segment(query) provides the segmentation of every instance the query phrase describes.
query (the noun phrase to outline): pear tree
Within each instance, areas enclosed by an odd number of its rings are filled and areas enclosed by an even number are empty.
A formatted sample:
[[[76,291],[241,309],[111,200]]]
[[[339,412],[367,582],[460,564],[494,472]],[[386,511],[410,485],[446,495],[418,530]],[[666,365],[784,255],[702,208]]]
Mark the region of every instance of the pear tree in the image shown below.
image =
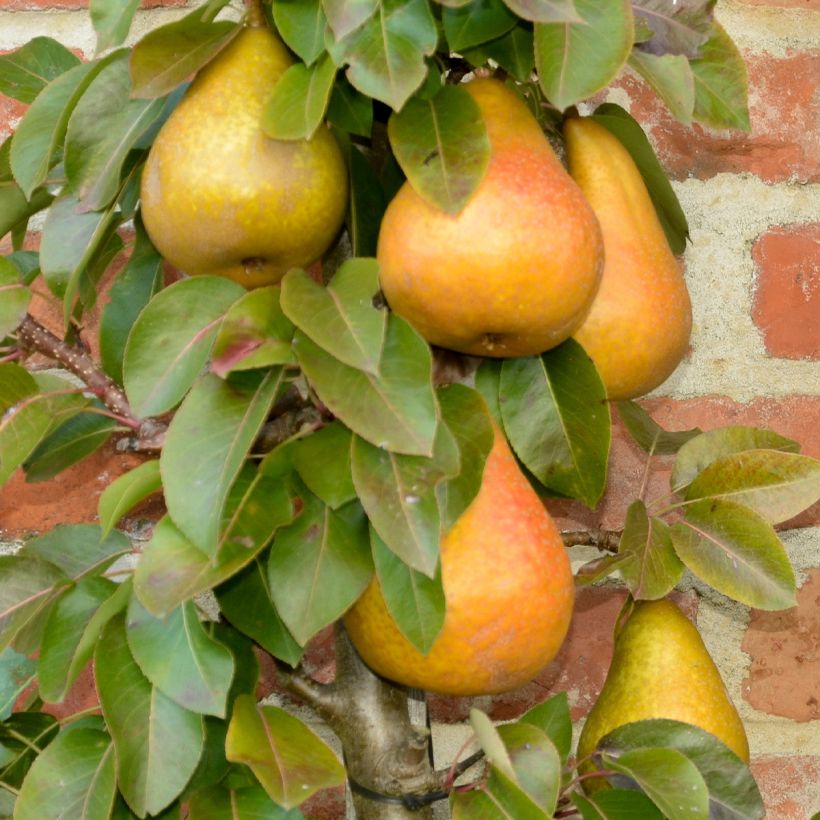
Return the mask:
[[[346,784],[353,812],[364,820],[424,818],[763,818],[763,802],[746,762],[712,733],[685,720],[651,717],[616,726],[576,760],[567,694],[557,693],[513,722],[497,727],[479,708],[471,711],[476,753],[460,755],[446,771],[434,768],[423,692],[380,677],[363,661],[341,622],[376,578],[395,628],[423,657],[431,652],[449,611],[440,558],[441,541],[479,493],[495,432],[505,437],[533,492],[596,506],[605,492],[613,415],[646,454],[646,475],[672,459],[671,493],[655,498],[643,488],[626,510],[623,530],[563,532],[564,548],[596,547],[600,556],[575,572],[577,587],[617,575],[629,594],[623,617],[669,595],[687,573],[737,602],[771,611],[794,605],[795,575],[775,528],[820,497],[820,463],[800,453],[799,443],[762,428],[665,430],[630,398],[612,402],[593,360],[573,337],[527,356],[468,356],[432,346],[384,297],[376,255],[383,213],[404,184],[435,210],[455,217],[468,206],[488,171],[491,147],[485,118],[464,86],[473,77],[493,78],[511,90],[561,155],[563,122],[581,111],[618,140],[636,165],[671,253],[682,255],[689,237],[684,213],[638,121],[602,96],[627,67],[644,78],[679,121],[749,130],[746,71],[738,50],[713,15],[714,0],[597,3],[589,0],[249,0],[243,8],[223,0],[199,2],[136,41],[128,35],[138,2],[90,0],[98,52],[86,61],[45,35],[0,58],[0,92],[29,106],[0,150],[0,435],[0,484],[22,469],[29,482],[47,481],[106,445],[142,456],[139,466],[110,482],[100,497],[97,523],[55,526],[0,560],[0,817],[41,818],[309,818],[316,793]],[[281,46],[280,74],[260,89],[250,117],[236,116],[262,77],[256,58],[240,57],[220,106],[200,103],[186,125],[188,142],[159,169],[151,150],[186,102],[193,77],[204,78],[251,28]],[[100,706],[57,720],[41,707],[61,702],[90,662]],[[313,640],[333,630],[336,672],[330,684],[311,677],[303,660]],[[161,493],[164,511],[145,539],[128,524],[139,503]],[[282,698],[258,702],[259,658],[274,660]],[[173,172],[202,146],[216,159],[189,163],[209,193],[175,182]],[[309,184],[302,147],[318,136],[331,159]],[[260,186],[247,214],[228,207],[232,189]],[[50,301],[60,320],[47,326],[31,304],[35,294]],[[267,150],[279,155],[275,172],[252,165]],[[305,716],[304,706],[330,730],[321,737]],[[237,149],[240,130],[254,140],[254,151]],[[25,242],[31,229],[42,232],[37,252]],[[170,210],[151,213],[158,196]]]

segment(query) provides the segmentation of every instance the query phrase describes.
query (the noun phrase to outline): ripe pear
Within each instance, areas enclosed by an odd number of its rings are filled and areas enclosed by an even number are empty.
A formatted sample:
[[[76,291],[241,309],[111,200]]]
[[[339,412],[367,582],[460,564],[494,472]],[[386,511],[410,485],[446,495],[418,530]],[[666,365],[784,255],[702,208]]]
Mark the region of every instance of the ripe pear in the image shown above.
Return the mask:
[[[143,174],[141,190],[143,219],[151,240],[168,261],[189,275],[212,274],[228,277],[250,288],[278,282],[288,269],[313,263],[327,249],[341,226],[347,202],[347,172],[340,149],[329,131],[322,125],[310,140],[272,140],[261,130],[260,119],[272,87],[293,61],[282,41],[266,27],[248,26],[199,74],[160,131],[150,151]]]
[[[377,250],[383,291],[391,308],[407,320],[431,343],[468,354],[496,357],[513,357],[537,354],[562,342],[578,328],[597,290],[603,263],[602,237],[593,211],[554,153],[538,123],[515,93],[497,79],[476,79],[464,86],[480,108],[491,144],[488,170],[463,211],[453,216],[429,204],[406,182],[387,208],[381,226]]]
[[[612,661],[602,691],[588,715],[578,742],[577,758],[580,762],[591,754],[602,737],[624,724],[640,720],[663,718],[689,723],[715,735],[746,763],[749,759],[749,749],[745,729],[697,629],[672,601],[663,599],[636,603],[632,612],[616,637]],[[588,780],[600,787],[599,778]]]
[[[351,639],[365,662],[379,674],[405,685],[451,695],[477,695],[508,691],[529,682],[557,653],[568,631],[574,600],[573,576],[567,554],[557,527],[518,466],[501,432],[496,428],[495,442],[486,462],[479,493],[441,540],[441,573],[446,602],[445,622],[430,651],[424,655],[401,634],[385,603],[378,580],[374,579],[343,619]]]
[[[585,320],[573,335],[593,360],[601,375],[611,400],[629,399],[644,394],[664,382],[687,352],[692,322],[691,303],[680,264],[673,256],[638,168],[620,141],[605,127],[588,118],[570,118],[564,127],[570,172],[594,210],[603,231],[605,254],[605,265],[600,289]]]

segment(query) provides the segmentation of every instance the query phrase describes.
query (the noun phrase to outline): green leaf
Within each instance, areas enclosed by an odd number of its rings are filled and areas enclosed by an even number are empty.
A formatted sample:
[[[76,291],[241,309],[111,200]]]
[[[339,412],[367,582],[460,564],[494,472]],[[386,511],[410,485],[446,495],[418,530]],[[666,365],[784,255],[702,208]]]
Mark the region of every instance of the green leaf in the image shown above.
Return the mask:
[[[707,820],[709,816],[708,791],[702,776],[695,765],[683,754],[675,749],[661,748],[641,748],[628,751],[616,757],[607,754],[603,755],[604,764],[608,769],[625,774],[637,783],[669,820],[683,820],[687,818],[701,818]]]
[[[610,416],[604,386],[591,361],[578,343],[571,339],[541,356],[504,360],[501,373],[500,405],[506,432],[517,455],[538,480],[547,487],[580,500],[592,508],[598,502],[605,488],[608,455],[611,435]]]
[[[561,110],[591,96],[611,83],[624,65],[632,48],[634,32],[631,6],[629,0],[601,3],[596,0],[574,0],[581,19],[576,22],[552,22],[540,23],[535,26],[535,60],[541,87],[549,100]]]
[[[337,420],[310,435],[294,442],[292,452],[293,463],[300,477],[311,491],[334,510],[356,498],[356,493],[351,474],[351,452],[352,433]]]
[[[88,87],[99,72],[117,55],[113,54],[101,60],[78,65],[56,78],[43,90],[32,104],[16,129],[11,144],[11,167],[16,180],[27,199],[31,199],[35,189],[45,182],[49,171],[58,159],[71,114]]]
[[[513,765],[516,783],[532,798],[548,817],[552,817],[556,808],[561,784],[561,759],[557,749],[545,732],[533,725],[526,723],[511,723],[497,727],[498,734],[504,743]]]
[[[348,63],[346,75],[351,84],[364,94],[384,102],[396,110],[400,110],[409,97],[421,86],[427,73],[424,57],[432,55],[438,39],[435,22],[426,0],[384,0],[364,25],[345,38],[335,27],[327,0],[324,5],[331,26],[338,40],[336,53],[331,52],[337,65]],[[355,8],[356,4],[344,3]]]
[[[440,388],[437,392],[444,424],[455,437],[460,457],[460,469],[457,475],[438,484],[436,488],[441,516],[442,531],[447,532],[475,498],[481,486],[485,463],[493,446],[496,435],[487,406],[480,393],[463,385],[455,384]]]
[[[106,622],[126,608],[131,592],[131,581],[118,585],[101,577],[84,578],[58,600],[50,613],[44,629],[41,651],[38,661],[38,682],[40,695],[46,702],[62,703],[70,688],[92,656],[98,638]]]
[[[631,556],[631,560],[619,566],[620,573],[635,600],[655,600],[665,597],[680,581],[684,572],[684,566],[674,551],[668,526],[659,518],[649,518],[644,503],[637,499],[628,508],[623,531],[618,548],[619,554]]]
[[[198,618],[196,608],[191,601],[185,603],[160,620],[144,609],[136,598],[132,598],[128,610],[126,626],[128,645],[132,655],[143,673],[154,686],[180,706],[189,711],[225,717],[227,698],[234,672],[233,657],[228,649],[210,637]]]
[[[10,786],[18,791],[33,761],[44,750],[59,732],[59,724],[53,716],[36,712],[21,712],[14,714],[7,720],[0,724],[0,795],[6,794],[4,786]]]
[[[736,46],[720,24],[713,20],[709,38],[702,48],[699,57],[690,62],[695,79],[695,95],[694,120],[714,128],[736,128],[747,132],[751,131],[748,107],[748,81],[745,61]]]
[[[140,219],[135,220],[136,235],[134,247],[128,262],[111,287],[108,301],[103,308],[99,333],[100,355],[104,371],[118,384],[123,384],[123,362],[128,336],[139,314],[162,285],[163,260],[149,239]]]
[[[432,458],[399,455],[372,445],[359,437],[354,438],[351,457],[353,482],[363,506],[373,526],[389,548],[406,564],[432,578],[438,565],[441,518],[436,487],[443,479],[458,476],[460,465],[458,445],[451,431],[443,423],[439,429]]]
[[[490,145],[482,115],[478,105],[464,87],[451,85],[441,88],[434,97],[427,99],[410,99],[400,113],[391,116],[388,126],[390,142],[395,156],[416,192],[431,205],[453,215],[462,210],[482,180],[489,164]]]
[[[303,271],[296,269],[286,274],[282,281],[281,305],[284,312],[293,323],[317,345],[344,364],[373,375],[378,375],[386,331],[387,311],[374,307],[373,300],[379,291],[378,266],[373,259],[351,259],[344,263],[326,287],[318,284]]]
[[[90,0],[89,9],[92,23],[97,36],[96,52],[100,53],[112,47],[121,45],[128,35],[134,15],[140,4],[139,0]]]
[[[4,721],[9,717],[18,698],[37,677],[37,661],[31,659],[9,647],[0,652],[0,721]]]
[[[304,651],[288,630],[273,603],[268,583],[267,571],[263,559],[257,558],[244,569],[230,578],[215,590],[222,614],[235,628],[252,639],[273,656],[293,666],[297,665]]]
[[[231,789],[221,784],[195,793],[190,802],[188,820],[223,820],[229,816],[233,820],[303,820],[304,816],[298,809],[285,810],[278,806],[260,786],[254,786],[237,789]]]
[[[19,248],[27,230],[28,219],[45,208],[52,202],[54,197],[44,189],[38,189],[32,194],[31,201],[27,200],[17,184],[12,179],[5,181],[0,181],[0,238],[4,237],[7,233],[12,232],[12,247]]]
[[[41,820],[46,817],[76,817],[85,820],[105,820],[109,818],[117,791],[114,750],[110,737],[103,731],[79,728],[59,735],[34,762],[24,782],[16,803],[14,816],[20,820]]]
[[[379,5],[378,0],[321,0],[328,24],[336,39],[340,40],[358,28],[374,15]]]
[[[133,87],[132,96],[141,99],[150,99],[167,94],[214,58],[242,29],[241,25],[230,21],[209,22],[201,20],[202,9],[198,8],[185,17],[155,29],[143,37],[131,50],[130,67]]]
[[[638,791],[622,789],[605,789],[593,793],[590,797],[586,797],[574,790],[570,795],[573,804],[578,808],[583,820],[663,820],[663,816],[652,801],[644,794]]]
[[[582,18],[575,6],[584,0],[504,0],[508,7],[520,17],[526,20],[537,23],[563,23],[567,24],[578,23]]]
[[[212,371],[222,378],[235,371],[253,369],[292,362],[291,342],[294,326],[282,311],[280,304],[280,289],[276,285],[254,289],[238,300],[229,308],[220,327],[213,345],[211,367]]]
[[[324,50],[324,35],[327,22],[321,0],[273,0],[272,7],[273,16],[276,28],[287,46],[302,59],[305,64],[311,65]]]
[[[767,610],[785,609],[795,605],[795,576],[784,547],[769,523],[754,511],[728,501],[713,500],[696,501],[686,507],[686,518],[670,528],[675,551],[690,570],[720,592],[747,605]]]
[[[289,67],[277,81],[262,113],[261,126],[264,132],[273,139],[288,140],[310,139],[322,123],[329,101],[337,69],[329,55],[325,54],[311,68],[300,62]]]
[[[73,194],[64,190],[52,204],[48,212],[43,228],[40,250],[40,267],[49,289],[64,301],[63,321],[67,326],[80,292],[83,277],[96,254],[103,250],[118,222],[118,218],[113,207],[105,211],[95,212],[83,211],[81,203]]]
[[[330,99],[327,112],[327,118],[330,123],[352,134],[367,137],[371,136],[373,121],[373,104],[371,99],[365,95],[360,93],[342,76],[337,76]],[[354,256],[364,256],[369,255],[356,252]]]
[[[500,394],[501,376],[503,365],[503,359],[486,359],[480,364],[475,376],[476,389],[480,393],[497,425],[502,428],[503,423],[499,398]]]
[[[268,581],[272,599],[289,631],[301,646],[322,629],[340,617],[358,598],[372,577],[373,569],[368,536],[367,521],[358,503],[353,502],[334,512],[306,489],[298,492],[303,504],[302,512],[292,524],[279,530],[275,535],[268,562]]]
[[[808,456],[774,450],[760,449],[729,454],[714,461],[694,478],[685,491],[684,496],[687,500],[702,499],[728,501],[751,508],[771,523],[779,523],[791,518],[810,506],[820,498],[820,461]]]
[[[57,41],[51,38],[41,36],[32,39],[19,49],[0,56],[0,93],[27,104],[32,103],[38,95],[50,82],[79,64],[79,58]]]
[[[0,338],[4,338],[15,330],[25,317],[31,298],[31,293],[22,282],[16,267],[5,258],[0,257]]]
[[[512,30],[502,36],[464,52],[464,57],[474,65],[479,66],[485,64],[490,58],[522,84],[528,82],[534,69],[534,36],[532,30],[522,25],[516,25]]]
[[[599,741],[598,748],[610,754],[617,754],[627,750],[649,746],[673,748],[682,753],[695,764],[709,789],[710,816],[727,820],[761,820],[764,816],[764,806],[756,783],[747,765],[714,735],[691,724],[665,719],[654,719],[628,723],[614,730]]]
[[[98,505],[98,514],[104,536],[110,533],[122,517],[148,496],[162,489],[158,458],[143,463],[111,482],[102,493]]]
[[[349,428],[378,447],[410,455],[431,455],[438,422],[438,410],[431,381],[432,361],[429,347],[409,324],[394,314],[390,314],[378,374],[374,375],[351,367],[330,356],[299,330],[295,335],[294,346],[300,365],[322,402]]]
[[[58,567],[70,578],[76,581],[82,578],[101,574],[106,570],[120,557],[132,551],[131,541],[122,533],[114,532],[104,536],[99,526],[92,524],[77,524],[73,525],[59,525],[43,535],[28,541],[17,555],[33,556],[49,562]]]
[[[561,761],[566,761],[571,750],[572,732],[572,726],[567,693],[559,692],[531,709],[519,718],[520,722],[530,724],[538,728],[548,736],[558,751]]]
[[[659,426],[641,406],[633,401],[617,401],[618,415],[629,433],[642,449],[651,454],[658,455],[664,455],[677,453],[683,445],[700,435],[702,431],[698,428],[681,431],[668,431]]]
[[[346,216],[346,225],[354,256],[372,256],[376,254],[379,228],[387,204],[386,197],[379,179],[362,149],[350,140],[347,140],[346,155],[348,163],[350,192],[348,210]]]
[[[463,51],[468,48],[482,44],[506,34],[516,25],[516,17],[501,0],[473,0],[459,6],[446,6],[442,12],[442,21],[448,44],[453,51]]]
[[[123,366],[124,384],[134,412],[139,416],[157,415],[174,407],[190,388],[205,365],[220,322],[226,310],[247,291],[227,278],[214,276],[199,276],[179,281],[162,291],[150,301],[135,321],[127,342]]]
[[[520,820],[525,817],[529,820],[547,820],[550,816],[542,810],[513,779],[491,765],[488,780],[476,790],[465,792],[452,791],[451,796],[452,820]]]
[[[65,420],[79,412],[89,403],[79,392],[67,394],[65,390],[52,390],[49,384],[40,386],[37,380],[19,365],[9,363],[0,365],[0,455],[0,485],[6,482],[14,472],[31,454],[42,440]],[[68,383],[60,380],[54,384],[69,387]]]
[[[608,554],[584,564],[575,571],[575,583],[577,588],[591,585],[611,575],[622,567],[632,562],[633,558],[631,554],[612,555]]]
[[[278,707],[270,706],[257,706],[252,695],[241,695],[236,701],[227,736],[226,755],[229,760],[249,766],[269,796],[279,805],[288,809],[300,804],[320,789],[335,786],[345,782],[346,776],[345,770],[333,751],[309,728],[301,721]]]
[[[116,750],[118,788],[131,809],[141,818],[147,813],[156,814],[165,808],[180,794],[196,768],[202,752],[204,738],[202,716],[183,709],[152,685],[143,675],[130,653],[126,638],[124,616],[118,616],[108,623],[99,641],[95,654],[95,677],[102,710]]]
[[[164,108],[164,99],[147,101],[132,99],[127,54],[122,54],[99,72],[75,107],[70,119],[66,136],[64,164],[69,186],[77,195],[85,210],[99,210],[109,205],[119,191],[121,174],[127,155],[143,135],[158,119]]]
[[[28,457],[23,465],[27,482],[37,482],[49,480],[64,470],[95,452],[106,442],[117,425],[116,421],[96,413],[89,412],[76,415],[64,422],[43,440]]]
[[[606,103],[595,109],[593,119],[611,131],[626,148],[640,172],[673,253],[679,255],[684,252],[689,234],[687,221],[676,195],[641,126],[620,106],[610,103]]]
[[[512,761],[497,728],[486,714],[476,707],[472,707],[469,714],[470,722],[479,744],[493,767],[504,774],[510,780],[515,781],[515,773]]]
[[[691,125],[695,102],[695,87],[694,74],[686,56],[667,54],[660,56],[633,50],[629,58],[629,66],[637,71],[663,101],[675,117],[687,126]]]
[[[370,533],[373,558],[380,588],[389,612],[402,634],[422,653],[428,653],[443,626],[446,612],[446,605],[439,564],[433,578],[415,570],[406,564],[386,545],[372,527]]]
[[[713,463],[728,456],[746,451],[763,449],[791,453],[799,453],[799,444],[770,430],[741,426],[728,426],[703,433],[681,447],[674,464],[671,481],[672,489],[676,491],[682,490]]]
[[[703,0],[682,4],[671,3],[666,0],[636,0],[633,5],[636,17],[651,31],[651,37],[641,43],[641,49],[654,54],[683,54],[690,57],[698,56],[700,46],[706,41],[712,19],[712,10],[716,0]]]
[[[181,530],[207,555],[214,557],[218,545],[221,517],[229,491],[276,398],[282,379],[281,367],[264,372],[260,379],[244,388],[228,383],[211,374],[204,376],[193,388],[176,413],[168,429],[160,460],[160,466],[165,498],[169,513]]]

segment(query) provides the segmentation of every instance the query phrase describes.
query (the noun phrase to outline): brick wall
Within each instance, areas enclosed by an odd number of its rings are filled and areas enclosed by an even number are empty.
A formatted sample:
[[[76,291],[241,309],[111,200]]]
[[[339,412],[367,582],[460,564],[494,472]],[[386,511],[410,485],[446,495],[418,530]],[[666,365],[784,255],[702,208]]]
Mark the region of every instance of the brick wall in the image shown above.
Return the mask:
[[[740,423],[767,426],[802,442],[804,452],[820,458],[820,209],[816,183],[820,174],[817,91],[819,0],[720,0],[717,15],[748,59],[753,134],[714,132],[695,126],[693,132],[675,123],[637,78],[625,76],[608,95],[645,123],[691,222],[692,244],[686,255],[687,279],[694,301],[692,352],[672,378],[645,403],[660,423],[676,429]],[[748,728],[755,772],[772,819],[808,820],[820,804],[820,504],[790,523],[783,536],[799,577],[798,607],[785,613],[750,612],[695,584],[684,585],[680,599],[699,626]],[[570,638],[559,656],[534,683],[515,693],[477,702],[498,719],[514,717],[555,690],[568,690],[575,720],[581,721],[601,686],[611,651],[610,633],[623,593],[612,585],[581,592]],[[26,485],[18,475],[0,494],[0,537],[8,543],[59,522],[93,520],[99,494],[109,481],[136,464],[135,458],[105,450],[46,485]],[[17,47],[36,34],[48,34],[89,55],[95,43],[82,0],[0,0],[0,52]],[[635,495],[643,468],[642,454],[616,429],[609,494],[594,513],[572,504],[552,508],[562,525],[618,527],[627,501]],[[469,707],[467,700],[435,698],[430,705],[438,763],[443,763],[459,748],[467,732],[463,722]],[[150,0],[138,15],[135,32],[181,13],[181,1]],[[19,105],[0,96],[0,139],[6,136],[23,111]],[[317,675],[330,675],[332,662],[326,638],[309,655]],[[92,694],[88,675],[72,695],[72,704],[84,704]],[[650,484],[651,493],[662,493],[669,473],[661,463]],[[338,794],[324,808],[329,818],[341,804]],[[572,552],[579,563],[589,556]]]

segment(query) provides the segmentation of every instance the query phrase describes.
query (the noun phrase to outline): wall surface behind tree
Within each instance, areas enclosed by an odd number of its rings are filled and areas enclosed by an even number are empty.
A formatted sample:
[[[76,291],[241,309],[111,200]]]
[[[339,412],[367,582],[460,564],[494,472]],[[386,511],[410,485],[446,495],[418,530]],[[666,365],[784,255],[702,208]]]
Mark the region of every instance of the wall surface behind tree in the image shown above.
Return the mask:
[[[686,254],[686,276],[694,301],[694,328],[691,351],[677,373],[643,404],[662,425],[675,429],[742,424],[764,425],[801,442],[805,453],[820,457],[820,140],[818,101],[820,4],[817,0],[720,0],[717,16],[744,54],[749,68],[752,134],[718,133],[677,125],[638,78],[626,75],[606,97],[628,108],[643,123],[673,181],[690,223],[692,243]],[[771,819],[806,820],[820,809],[820,504],[785,525],[784,539],[799,576],[798,607],[780,614],[751,611],[697,585],[683,585],[679,599],[697,622],[748,728],[753,764]],[[437,759],[445,764],[469,732],[463,723],[473,702],[498,719],[512,718],[555,691],[566,690],[579,726],[601,686],[611,653],[611,629],[624,594],[613,584],[580,592],[571,634],[559,657],[532,684],[512,694],[478,700],[433,698],[430,705]],[[98,496],[109,481],[140,462],[109,447],[45,485],[26,485],[19,474],[0,493],[0,548],[10,549],[31,534],[61,523],[95,520]],[[50,35],[86,56],[93,54],[94,40],[84,0],[0,0],[0,53],[14,49],[36,35]],[[594,513],[575,505],[552,507],[563,527],[620,527],[626,505],[637,493],[644,465],[642,455],[617,428],[612,456],[610,492]],[[138,14],[134,35],[183,13],[184,0],[152,0]],[[328,638],[322,635],[309,655],[310,668],[319,678],[333,674]],[[0,142],[14,128],[25,108],[0,95]],[[93,682],[87,673],[60,709],[71,711],[93,700]],[[159,509],[150,503],[129,520],[134,536],[145,538]],[[649,484],[650,497],[664,493],[669,466],[661,464]],[[339,816],[342,804],[338,792],[317,806],[327,818]],[[39,299],[37,316],[56,328],[54,307]],[[95,329],[91,323],[84,334],[93,348]],[[578,564],[590,556],[574,550]],[[36,232],[27,241],[36,248]]]

